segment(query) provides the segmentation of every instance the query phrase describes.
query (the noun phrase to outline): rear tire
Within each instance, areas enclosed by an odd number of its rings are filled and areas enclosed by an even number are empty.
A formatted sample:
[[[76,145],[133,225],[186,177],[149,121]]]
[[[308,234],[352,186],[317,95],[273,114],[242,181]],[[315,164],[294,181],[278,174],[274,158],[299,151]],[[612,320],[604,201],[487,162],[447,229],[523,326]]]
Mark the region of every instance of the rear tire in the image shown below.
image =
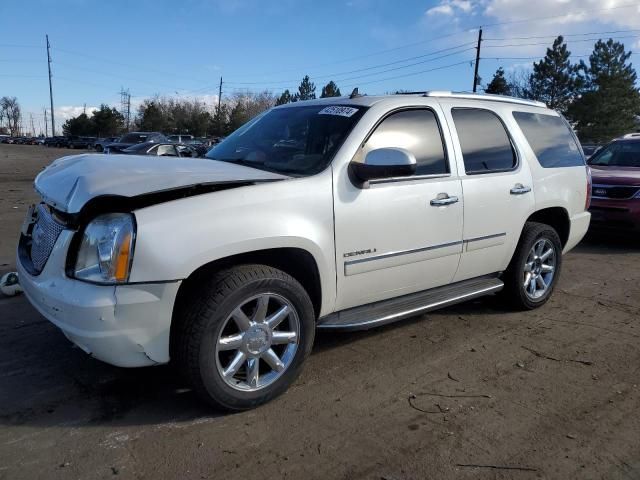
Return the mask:
[[[302,286],[291,276],[277,269],[262,265],[244,265],[221,271],[201,282],[187,296],[181,307],[178,327],[172,349],[179,368],[202,398],[214,406],[228,410],[246,410],[267,402],[286,391],[299,375],[304,361],[311,351],[315,332],[315,316],[311,300]]]
[[[562,243],[556,231],[548,225],[535,222],[526,222],[521,237],[513,257],[503,276],[505,287],[502,294],[513,307],[522,310],[529,310],[537,308],[545,304],[552,294],[561,272],[562,262]]]

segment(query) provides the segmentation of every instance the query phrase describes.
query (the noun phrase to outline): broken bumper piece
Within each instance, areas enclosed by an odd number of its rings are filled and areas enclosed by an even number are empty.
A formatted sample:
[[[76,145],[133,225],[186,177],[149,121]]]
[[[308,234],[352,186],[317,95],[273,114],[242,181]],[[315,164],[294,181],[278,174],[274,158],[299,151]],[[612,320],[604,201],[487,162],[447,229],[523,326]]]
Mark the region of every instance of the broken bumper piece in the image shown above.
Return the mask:
[[[96,358],[113,365],[123,367],[140,367],[169,362],[169,337],[171,318],[174,303],[180,282],[176,281],[164,283],[121,285],[116,286],[92,284],[69,278],[65,275],[64,268],[67,250],[73,233],[65,230],[60,236],[42,272],[35,277],[29,274],[18,259],[18,275],[26,296],[38,311],[61,330],[71,341]]]

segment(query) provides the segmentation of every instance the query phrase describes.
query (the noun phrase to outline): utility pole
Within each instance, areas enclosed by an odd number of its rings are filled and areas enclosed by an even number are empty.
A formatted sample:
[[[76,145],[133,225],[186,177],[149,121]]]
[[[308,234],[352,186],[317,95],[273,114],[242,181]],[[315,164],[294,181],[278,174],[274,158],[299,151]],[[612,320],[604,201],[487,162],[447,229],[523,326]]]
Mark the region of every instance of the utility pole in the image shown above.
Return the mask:
[[[473,91],[475,94],[477,90],[477,86],[479,82],[478,72],[480,59],[480,55],[482,38],[482,27],[479,30],[478,38],[475,64],[474,73],[473,87]]]
[[[45,133],[45,137],[48,137],[48,124],[47,115],[47,111],[46,106],[44,109],[43,107],[44,113],[44,117]]]
[[[55,129],[54,110],[52,88],[51,62],[50,49],[50,45],[47,33],[46,38],[47,55],[48,63],[48,76],[49,80],[50,100],[51,114],[52,136],[55,136]]]
[[[221,105],[222,87],[223,79],[221,75],[219,86],[218,106],[217,110],[218,130],[218,134],[222,136],[222,126],[221,109]]]
[[[31,112],[30,114],[31,132],[32,136],[34,136],[36,135],[35,130],[34,122],[33,118],[33,114]]]

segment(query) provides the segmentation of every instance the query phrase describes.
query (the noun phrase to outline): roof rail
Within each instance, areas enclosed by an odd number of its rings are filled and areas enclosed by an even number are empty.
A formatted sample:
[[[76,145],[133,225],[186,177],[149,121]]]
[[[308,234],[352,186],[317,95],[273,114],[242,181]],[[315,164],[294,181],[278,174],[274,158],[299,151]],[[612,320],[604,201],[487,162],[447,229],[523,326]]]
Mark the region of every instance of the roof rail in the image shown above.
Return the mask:
[[[542,107],[548,107],[545,103],[539,101],[523,99],[515,97],[491,94],[483,94],[459,92],[459,93],[448,91],[439,91],[435,90],[425,92],[423,96],[430,97],[443,97],[474,100],[487,100],[533,106]]]
[[[635,133],[630,133],[623,135],[622,139],[635,138],[640,138],[640,132],[633,132]]]

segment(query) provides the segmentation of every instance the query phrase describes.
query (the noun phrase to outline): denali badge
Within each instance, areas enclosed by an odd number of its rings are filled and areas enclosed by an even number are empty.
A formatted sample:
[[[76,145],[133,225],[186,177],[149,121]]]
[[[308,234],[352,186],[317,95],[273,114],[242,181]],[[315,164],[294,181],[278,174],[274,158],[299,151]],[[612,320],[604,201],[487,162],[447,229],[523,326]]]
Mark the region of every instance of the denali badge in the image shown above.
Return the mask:
[[[593,190],[593,195],[603,197],[607,196],[607,190],[605,189],[597,188]]]
[[[375,253],[377,251],[374,247],[374,249],[369,249],[356,251],[352,252],[344,253],[343,256],[345,258],[367,254],[371,253]]]

